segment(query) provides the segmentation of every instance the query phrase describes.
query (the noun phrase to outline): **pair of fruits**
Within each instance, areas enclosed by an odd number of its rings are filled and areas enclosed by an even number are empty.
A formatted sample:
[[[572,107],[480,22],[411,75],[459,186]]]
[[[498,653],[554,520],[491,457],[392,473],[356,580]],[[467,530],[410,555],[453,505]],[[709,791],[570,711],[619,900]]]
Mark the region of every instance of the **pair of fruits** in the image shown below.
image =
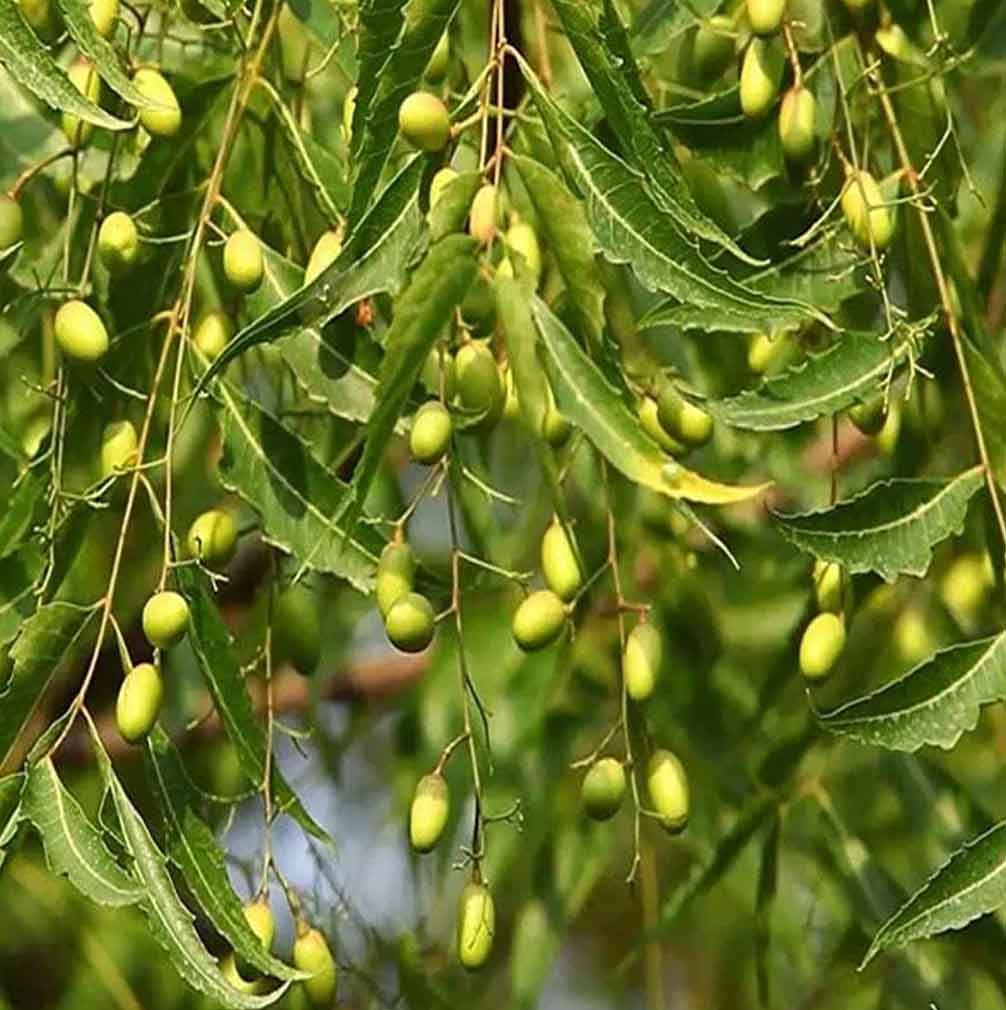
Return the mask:
[[[838,563],[818,560],[814,563],[813,576],[815,598],[819,612],[808,624],[802,636],[799,649],[799,661],[801,673],[808,681],[821,681],[831,673],[845,647],[846,635],[844,612],[848,604],[851,590],[848,575]]]
[[[706,411],[682,397],[672,383],[665,381],[656,399],[649,395],[644,395],[637,406],[637,413],[644,431],[667,452],[673,455],[682,455],[690,449],[700,447],[708,442],[713,432],[713,419]]]
[[[392,541],[384,548],[378,562],[375,591],[379,609],[384,619],[386,632],[391,643],[401,651],[411,653],[423,651],[431,643],[435,629],[435,615],[430,601],[423,595],[414,591],[415,561],[411,548],[403,541]]]
[[[687,778],[683,765],[676,755],[665,749],[658,749],[652,754],[647,766],[647,786],[653,810],[662,826],[672,834],[684,830],[690,811],[690,796]],[[627,781],[623,764],[613,757],[605,757],[593,763],[584,778],[581,789],[581,801],[588,816],[595,820],[602,821],[610,819],[620,808],[625,794]]]

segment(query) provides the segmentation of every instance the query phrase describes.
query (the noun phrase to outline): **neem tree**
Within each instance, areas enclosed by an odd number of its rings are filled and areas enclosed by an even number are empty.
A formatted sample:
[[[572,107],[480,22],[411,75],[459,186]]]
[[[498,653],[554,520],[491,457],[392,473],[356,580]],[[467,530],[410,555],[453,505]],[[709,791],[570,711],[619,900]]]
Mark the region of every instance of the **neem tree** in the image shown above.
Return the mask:
[[[410,1006],[448,1005],[466,970],[509,963],[513,1005],[533,1005],[555,952],[592,893],[621,875],[639,890],[639,917],[622,968],[643,957],[649,1006],[664,1006],[660,939],[697,930],[733,979],[710,988],[724,1005],[782,1005],[987,1006],[1003,995],[1002,920],[980,919],[954,944],[883,957],[899,971],[852,971],[892,947],[966,926],[1006,901],[1006,834],[1002,806],[1002,714],[989,704],[1006,698],[1006,634],[1002,630],[1006,384],[1000,343],[1006,186],[986,147],[1002,136],[1003,97],[988,84],[1006,29],[995,0],[751,0],[719,10],[717,0],[368,0],[139,3],[116,0],[0,0],[0,344],[4,358],[0,412],[0,645],[5,662],[0,707],[0,845],[5,855],[37,836],[50,867],[99,904],[140,909],[183,980],[221,1006],[259,1008],[280,999],[330,1006],[341,983],[363,1005],[375,992],[335,978],[339,935],[318,930],[324,911],[289,883],[271,833],[290,817],[326,856],[346,826],[318,824],[279,765],[286,680],[324,668],[311,697],[330,695],[352,631],[376,604],[389,642],[423,678],[399,703],[388,770],[418,867],[433,861],[454,913],[417,944],[382,949]],[[249,899],[232,890],[219,829],[239,801],[261,809],[261,853]],[[235,754],[242,789],[223,800],[195,781],[187,747],[208,718]],[[64,764],[84,751],[100,779],[98,805],[82,804],[66,786]],[[284,895],[296,929],[291,959],[275,955],[271,889]],[[750,917],[714,904],[730,880],[750,882]],[[142,755],[148,789],[123,781],[132,755]],[[996,193],[990,222],[975,194]]]

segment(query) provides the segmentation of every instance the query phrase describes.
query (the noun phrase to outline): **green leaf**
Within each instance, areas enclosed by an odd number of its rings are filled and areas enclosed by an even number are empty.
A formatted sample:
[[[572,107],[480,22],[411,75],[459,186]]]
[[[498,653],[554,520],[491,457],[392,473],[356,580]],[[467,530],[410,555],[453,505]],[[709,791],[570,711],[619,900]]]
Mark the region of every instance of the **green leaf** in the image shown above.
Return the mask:
[[[119,907],[132,905],[144,898],[144,892],[117,863],[104,842],[101,829],[89,820],[77,800],[62,784],[51,758],[46,757],[33,766],[29,772],[22,803],[24,815],[35,827],[43,844],[49,870],[58,875],[66,875],[78,890],[90,899],[100,904]]]
[[[772,812],[768,831],[761,849],[759,874],[756,895],[755,920],[755,940],[756,970],[760,1005],[766,1007],[771,1006],[769,962],[771,939],[771,915],[778,889],[778,872],[781,836],[781,818],[777,809]]]
[[[431,242],[436,242],[451,233],[462,229],[467,218],[474,196],[484,181],[484,175],[480,171],[460,172],[442,191],[437,201],[431,208],[428,215]]]
[[[43,557],[36,543],[30,541],[13,554],[6,558],[0,568],[0,647],[5,646],[19,634],[24,623],[36,609],[38,601],[36,587],[44,565]]]
[[[353,160],[357,160],[364,136],[363,124],[371,113],[371,105],[381,77],[381,72],[393,53],[395,44],[402,29],[407,0],[361,0],[359,7],[359,36],[357,90],[352,127],[351,149]]]
[[[964,733],[974,729],[979,719],[981,706],[1006,698],[1006,632],[996,636],[968,643],[959,644],[939,652],[904,675],[873,692],[820,715],[821,724],[833,732],[854,738],[860,742],[895,750],[912,752],[926,744],[951,749]]]
[[[236,953],[260,971],[275,978],[292,980],[307,977],[271,955],[248,924],[241,901],[231,885],[227,872],[224,853],[212,832],[197,811],[197,793],[189,778],[177,749],[161,728],[157,725],[148,738],[145,753],[145,769],[164,821],[166,854],[183,874],[187,886],[214,927],[227,940]]]
[[[36,509],[47,487],[47,481],[41,474],[38,467],[27,471],[6,504],[6,510],[0,519],[0,560],[5,559],[20,546],[26,533],[30,530]]]
[[[24,21],[15,0],[0,0],[0,63],[13,78],[52,108],[74,114],[83,120],[105,129],[122,130],[130,128],[132,124],[109,114],[85,97],[71,82],[66,74],[54,60],[46,47]]]
[[[967,844],[951,856],[936,872],[876,933],[860,966],[864,967],[881,951],[933,936],[947,930],[962,928],[975,919],[1006,905],[1006,822],[1002,822]]]
[[[747,500],[762,492],[767,485],[742,487],[720,484],[689,471],[663,452],[643,431],[637,418],[630,412],[617,392],[542,300],[534,297],[532,311],[547,357],[546,361],[556,399],[561,411],[582,430],[602,455],[630,480],[671,497],[709,504],[727,504]]]
[[[948,479],[896,479],[876,483],[859,495],[826,509],[798,515],[777,516],[776,521],[781,534],[797,547],[821,560],[841,563],[850,573],[875,572],[890,583],[900,574],[923,576],[928,568],[933,547],[947,537],[961,532],[970,499],[983,484],[984,476],[979,466]]]

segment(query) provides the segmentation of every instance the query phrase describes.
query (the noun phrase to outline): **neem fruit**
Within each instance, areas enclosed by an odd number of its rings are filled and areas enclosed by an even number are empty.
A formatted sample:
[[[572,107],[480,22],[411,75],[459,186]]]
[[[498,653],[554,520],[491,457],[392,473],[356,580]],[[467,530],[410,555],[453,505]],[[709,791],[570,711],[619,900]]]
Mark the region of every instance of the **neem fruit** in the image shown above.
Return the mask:
[[[821,612],[841,613],[843,608],[846,589],[848,585],[848,577],[843,567],[839,563],[816,560],[813,569],[813,578],[815,597],[818,608]]]
[[[414,461],[427,465],[432,465],[441,459],[449,446],[452,428],[450,415],[446,407],[438,400],[432,400],[425,403],[417,410],[410,434],[410,451]]]
[[[6,250],[21,241],[23,233],[23,212],[19,203],[7,194],[0,194],[0,251]]]
[[[855,239],[865,249],[869,250],[872,246],[879,252],[887,248],[893,236],[894,228],[892,215],[884,203],[884,198],[874,177],[866,169],[849,174],[841,200],[841,205],[846,222]]]
[[[410,809],[409,826],[410,843],[415,852],[428,853],[436,846],[443,833],[449,814],[449,793],[447,783],[441,774],[434,772],[422,777],[417,784]]]
[[[856,404],[849,408],[849,418],[862,433],[869,436],[877,435],[884,426],[887,416],[884,396],[881,395],[865,402]]]
[[[781,101],[778,124],[781,146],[786,157],[795,162],[804,161],[814,151],[815,139],[816,113],[817,109],[815,97],[809,89],[801,87],[788,90]]]
[[[302,983],[309,1000],[313,1006],[327,1009],[330,1005],[336,989],[336,965],[325,937],[318,929],[308,928],[302,933],[299,926],[293,949],[293,958],[294,966],[301,971],[308,973],[312,976]]]
[[[739,93],[742,110],[746,117],[755,118],[763,116],[775,104],[784,69],[785,57],[782,47],[776,39],[753,38],[745,51],[741,67]]]
[[[817,615],[808,625],[801,639],[799,651],[800,670],[804,677],[813,681],[820,680],[828,676],[840,656],[845,644],[846,634],[844,622],[841,617],[833,613],[827,612]]]
[[[171,85],[157,70],[151,67],[144,67],[137,70],[133,78],[133,83],[142,94],[156,104],[139,107],[140,124],[154,137],[169,138],[175,135],[181,126],[182,116],[180,106]]]
[[[484,883],[473,881],[464,886],[459,901],[457,932],[457,944],[459,961],[467,970],[477,970],[485,964],[491,954],[495,929],[495,909],[492,895]]]
[[[54,321],[54,333],[56,342],[65,356],[80,362],[95,362],[104,356],[108,349],[109,341],[107,331],[101,319],[95,311],[83,301],[74,299],[64,303],[57,311]]]
[[[786,0],[746,0],[746,7],[749,23],[752,30],[756,35],[771,35],[779,30],[785,13]]]
[[[432,210],[448,186],[458,177],[458,173],[452,168],[448,166],[440,169],[435,173],[430,183],[429,198],[429,207]]]
[[[264,273],[264,262],[261,245],[257,237],[248,229],[239,229],[229,236],[224,246],[223,261],[224,272],[228,281],[234,288],[243,293],[250,293],[257,289],[261,283]]]
[[[119,0],[90,0],[89,11],[91,18],[99,35],[105,38],[109,37],[113,32],[118,19],[120,5]]]
[[[456,356],[457,389],[462,405],[469,410],[482,415],[482,426],[489,427],[495,425],[501,415],[505,400],[505,390],[499,368],[491,351],[485,342],[471,340],[459,350]]]
[[[498,192],[495,186],[487,183],[480,187],[473,199],[469,215],[469,234],[483,244],[487,244],[492,240],[496,233],[498,225]]]
[[[518,607],[512,620],[512,633],[519,647],[525,651],[535,651],[546,647],[555,641],[562,632],[567,616],[565,605],[560,597],[552,589],[533,591]]]
[[[137,459],[138,437],[134,426],[129,420],[108,423],[103,430],[100,455],[101,461],[101,475],[103,479],[135,465]]]
[[[152,663],[140,663],[125,676],[118,693],[116,705],[116,723],[121,736],[129,743],[137,743],[145,738],[157,720],[163,698],[163,683],[158,669]]]
[[[98,233],[97,247],[100,258],[111,273],[117,275],[125,273],[135,264],[139,251],[139,238],[136,226],[131,216],[123,211],[117,211],[110,214],[103,220]]]
[[[603,821],[609,819],[615,814],[621,805],[626,788],[626,777],[622,764],[613,757],[605,757],[591,765],[583,781],[581,789],[581,800],[586,814],[594,820]]]
[[[530,224],[519,220],[507,229],[504,238],[507,249],[510,254],[516,254],[522,257],[536,283],[540,278],[542,270],[542,258],[540,246],[536,232]]]
[[[658,401],[658,419],[662,427],[669,433],[672,438],[689,447],[698,447],[707,443],[713,432],[713,421],[711,416],[705,411],[681,397],[669,382],[664,388]]]
[[[376,576],[375,593],[379,610],[385,618],[392,606],[398,599],[411,591],[415,574],[415,562],[413,552],[406,542],[390,542],[384,548],[379,559]]]
[[[157,648],[164,649],[175,644],[183,638],[188,628],[190,616],[188,604],[183,596],[173,591],[161,591],[150,597],[144,607],[142,614],[142,624],[145,635],[150,643]]]
[[[187,544],[189,555],[213,567],[222,567],[229,562],[235,551],[237,539],[237,528],[231,512],[221,509],[213,509],[202,513],[192,522],[187,537]]]
[[[220,310],[211,310],[204,313],[197,322],[192,339],[199,351],[211,361],[217,358],[222,352],[234,334],[234,328],[230,318],[226,313]]]
[[[449,65],[450,51],[450,45],[448,33],[444,32],[437,44],[424,72],[425,78],[431,82],[436,83],[442,80],[446,74]]]
[[[622,673],[627,693],[634,700],[638,702],[644,701],[652,695],[662,663],[663,651],[662,639],[658,630],[650,621],[638,623],[627,636],[622,662]]]
[[[286,587],[277,597],[272,618],[271,636],[272,640],[273,662],[277,664],[288,662],[302,675],[309,676],[314,673],[319,663],[321,651],[321,624],[316,595],[307,587],[298,583]]]
[[[435,616],[432,606],[426,597],[418,593],[410,591],[397,599],[389,608],[385,621],[385,627],[390,641],[401,651],[411,653],[419,652],[425,649],[432,640],[435,628]]]
[[[554,518],[543,536],[541,546],[541,565],[546,584],[560,599],[567,602],[573,599],[583,584],[582,573],[572,544],[558,516]]]
[[[687,777],[683,766],[677,756],[668,750],[658,749],[651,756],[647,769],[647,785],[654,811],[658,814],[662,826],[668,831],[674,833],[681,831],[687,823],[690,807],[690,798]]]
[[[440,151],[445,147],[450,136],[450,118],[446,107],[439,97],[426,92],[416,91],[405,98],[399,107],[398,120],[400,131],[407,140],[415,146],[426,152]]]
[[[715,15],[700,25],[694,39],[692,53],[693,64],[696,72],[702,80],[708,81],[720,77],[734,57],[735,33],[733,24],[730,18],[724,15]]]

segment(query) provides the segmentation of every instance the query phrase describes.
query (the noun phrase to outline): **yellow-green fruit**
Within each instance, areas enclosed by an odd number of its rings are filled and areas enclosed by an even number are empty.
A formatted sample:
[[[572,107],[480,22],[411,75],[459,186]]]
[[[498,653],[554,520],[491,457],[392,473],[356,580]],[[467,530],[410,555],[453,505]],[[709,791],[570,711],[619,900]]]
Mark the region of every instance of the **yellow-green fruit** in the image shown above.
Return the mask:
[[[424,151],[433,152],[442,150],[446,145],[450,136],[450,120],[446,105],[437,97],[429,93],[417,91],[405,98],[399,107],[398,120],[400,131],[409,142]]]
[[[264,272],[264,261],[261,245],[256,235],[247,229],[240,229],[229,236],[224,246],[223,265],[225,275],[229,283],[240,292],[249,293],[257,289],[261,283]]]
[[[428,355],[421,374],[421,381],[426,390],[438,396],[442,394],[448,399],[452,399],[456,391],[456,368],[454,356],[448,351],[444,349],[433,348]],[[443,370],[443,383],[440,379]]]
[[[116,705],[116,721],[121,736],[129,743],[137,743],[144,739],[156,722],[163,699],[163,683],[158,669],[152,663],[141,663],[133,668],[125,677],[118,693]]]
[[[304,283],[309,284],[324,270],[335,261],[342,249],[342,240],[341,233],[336,230],[328,230],[319,238],[312,251],[304,274]]]
[[[428,853],[436,846],[442,835],[449,816],[449,793],[447,783],[441,774],[435,772],[423,776],[417,784],[410,809],[409,826],[410,843],[415,852]]]
[[[623,657],[622,668],[623,677],[627,693],[633,700],[641,702],[647,699],[652,695],[662,663],[663,653],[662,639],[658,630],[651,622],[637,623],[627,638]]]
[[[221,974],[229,985],[240,993],[251,995],[256,995],[264,993],[268,984],[261,977],[250,981],[242,976],[239,970],[234,952],[228,952],[219,962]]]
[[[533,227],[525,222],[517,222],[509,227],[505,234],[505,243],[510,254],[516,253],[523,258],[536,283],[540,279],[542,268],[542,257],[537,235]]]
[[[190,616],[188,604],[183,596],[174,591],[161,591],[150,597],[144,607],[142,614],[142,624],[145,635],[150,643],[157,648],[166,649],[180,641],[184,636],[188,628]]]
[[[748,352],[748,366],[753,373],[760,375],[767,371],[781,347],[782,341],[781,337],[774,339],[768,334],[760,333],[753,336],[750,342]]]
[[[581,789],[581,801],[584,809],[588,816],[595,820],[602,821],[609,819],[616,813],[622,802],[626,787],[626,778],[622,764],[613,757],[606,757],[592,764],[584,778]]]
[[[967,629],[973,624],[995,581],[991,560],[987,553],[968,552],[954,559],[940,580],[940,597],[957,622]]]
[[[890,456],[894,453],[899,439],[902,413],[900,407],[897,403],[891,403],[886,418],[882,427],[876,436],[876,446],[883,455]]]
[[[230,317],[221,310],[211,310],[206,312],[200,317],[193,334],[193,340],[198,350],[211,361],[220,355],[233,336],[234,330]]]
[[[343,103],[342,116],[342,129],[345,142],[349,144],[352,137],[352,129],[355,112],[356,102],[358,91],[357,85],[353,85],[347,92]]]
[[[93,103],[97,104],[101,96],[101,80],[92,64],[82,59],[69,66],[67,73],[68,78],[78,91]],[[71,147],[81,147],[87,143],[93,131],[93,124],[81,119],[72,113],[64,112],[61,118],[61,128]]]
[[[884,426],[887,416],[887,412],[885,408],[885,397],[881,395],[863,403],[856,404],[849,409],[849,416],[854,425],[865,435],[874,436],[878,434]]]
[[[446,451],[450,442],[452,424],[449,412],[439,400],[425,402],[417,411],[410,434],[410,451],[414,460],[422,464],[431,465],[439,461]]]
[[[497,188],[491,184],[483,184],[476,193],[471,206],[469,218],[469,234],[484,244],[489,243],[495,235],[498,227],[498,206],[499,202]]]
[[[312,928],[297,937],[293,950],[293,964],[298,970],[308,973],[312,976],[303,983],[304,989],[314,1007],[329,1008],[336,989],[336,965],[324,935],[316,929]]]
[[[814,681],[825,678],[832,670],[844,648],[846,637],[845,625],[841,617],[833,613],[827,612],[819,614],[810,622],[805,630],[800,643],[799,660],[801,672],[806,679]]]
[[[559,518],[555,517],[543,536],[541,546],[541,565],[546,585],[562,600],[567,602],[573,599],[583,584],[582,573],[572,544]]]
[[[786,92],[781,103],[778,123],[781,146],[786,157],[793,161],[800,162],[805,160],[813,151],[815,144],[816,100],[812,92],[804,87],[795,87]]]
[[[0,194],[0,251],[10,248],[21,241],[23,233],[23,212],[19,203],[7,194]]]
[[[272,622],[273,661],[278,664],[288,662],[302,675],[308,676],[314,673],[319,663],[321,651],[321,624],[316,595],[304,585],[292,584],[285,589],[277,596]]]
[[[677,756],[668,750],[658,749],[651,756],[647,770],[647,785],[654,812],[659,815],[662,826],[668,831],[673,833],[681,831],[687,823],[690,807],[690,799],[688,782],[685,770]]]
[[[262,943],[263,948],[267,951],[271,951],[275,935],[275,920],[268,901],[263,898],[245,905],[243,911],[249,926]]]
[[[916,607],[909,607],[902,612],[895,622],[892,635],[895,648],[902,662],[913,666],[931,655],[936,649],[937,643],[932,633],[926,614]]]
[[[54,320],[54,333],[55,339],[63,354],[72,359],[82,362],[95,362],[104,356],[108,349],[109,341],[107,332],[103,322],[96,312],[84,302],[79,300],[72,300],[63,304],[56,313]]]
[[[562,447],[568,439],[572,431],[572,427],[569,421],[556,407],[551,397],[543,421],[543,433],[550,446],[557,449]]]
[[[546,647],[555,641],[563,630],[567,616],[565,606],[561,598],[553,590],[538,590],[529,595],[518,607],[513,617],[512,632],[515,640],[523,651],[535,651]]]
[[[910,60],[918,55],[915,48],[902,28],[893,23],[885,27],[879,28],[875,34],[875,40],[880,48],[889,56],[898,60]]]
[[[167,80],[155,69],[148,67],[138,69],[133,78],[133,83],[142,94],[156,104],[139,108],[139,119],[142,126],[153,136],[167,138],[174,136],[181,126],[182,114],[176,95]]]
[[[98,34],[105,38],[109,37],[114,31],[119,16],[119,0],[90,0],[89,7],[89,12]]]
[[[469,410],[482,416],[482,426],[493,427],[501,415],[505,400],[505,390],[499,368],[487,343],[472,340],[459,350],[456,357],[456,368],[458,391],[462,405]]]
[[[786,6],[786,0],[747,0],[746,7],[749,23],[753,32],[758,35],[770,35],[778,31],[781,25]]]
[[[724,15],[715,15],[699,26],[693,42],[693,64],[696,72],[702,80],[709,81],[718,77],[724,72],[734,56],[735,34],[732,20]]]
[[[884,204],[884,199],[878,184],[870,172],[864,170],[850,174],[840,201],[847,225],[857,242],[865,249],[869,250],[872,244],[878,252],[887,248],[893,236],[894,226],[892,214]]]
[[[815,598],[819,611],[840,614],[843,609],[848,582],[848,577],[843,567],[839,563],[816,560],[813,569],[813,579]]]
[[[484,884],[472,881],[466,885],[461,894],[459,902],[457,930],[457,944],[459,961],[467,970],[477,970],[485,964],[491,953],[495,929],[495,909],[492,895]]]
[[[138,439],[136,429],[129,420],[108,423],[103,430],[101,445],[101,475],[103,479],[135,465],[137,459]]]
[[[230,512],[222,509],[213,509],[202,513],[193,522],[188,532],[187,543],[189,555],[213,567],[221,567],[227,564],[233,556],[237,541],[237,528],[233,517]]]
[[[139,251],[139,237],[135,223],[129,214],[117,210],[103,220],[99,230],[97,246],[99,255],[110,272],[117,275],[127,272],[136,262]]]
[[[713,419],[707,412],[683,399],[669,383],[663,391],[658,402],[658,419],[660,424],[673,438],[688,447],[698,447],[704,445],[710,439],[713,429]]]
[[[396,600],[389,609],[385,621],[386,632],[391,643],[401,651],[411,653],[419,652],[427,648],[432,640],[435,628],[435,616],[432,606],[426,597],[418,593],[410,591]]]
[[[776,101],[784,67],[785,56],[782,48],[775,39],[753,38],[746,49],[741,67],[739,93],[743,113],[750,118],[757,118],[766,114]]]
[[[686,451],[686,447],[666,431],[659,419],[657,402],[651,396],[645,396],[638,402],[637,413],[644,431],[666,452],[673,455],[680,455]]]
[[[458,173],[453,169],[449,167],[444,167],[436,172],[431,180],[429,194],[429,205],[432,210],[448,186],[458,177]]]
[[[288,81],[299,82],[304,80],[310,58],[311,38],[307,28],[288,3],[283,3],[277,19],[277,32],[279,37],[281,61],[284,75]]]
[[[386,545],[381,554],[377,568],[375,593],[381,615],[386,617],[391,608],[396,601],[410,592],[413,585],[415,573],[415,563],[413,553],[408,544],[403,542],[391,542]]]
[[[441,37],[436,46],[424,73],[425,78],[434,83],[441,81],[447,73],[450,55],[450,45],[448,33],[446,31]]]

